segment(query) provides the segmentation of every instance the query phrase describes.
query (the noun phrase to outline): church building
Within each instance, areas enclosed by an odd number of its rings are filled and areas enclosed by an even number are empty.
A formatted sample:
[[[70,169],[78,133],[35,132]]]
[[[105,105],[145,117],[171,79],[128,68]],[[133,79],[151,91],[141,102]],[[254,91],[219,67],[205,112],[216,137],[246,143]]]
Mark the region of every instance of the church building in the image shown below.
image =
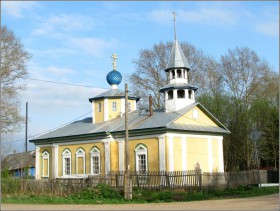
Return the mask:
[[[130,171],[178,171],[193,170],[198,163],[203,172],[224,172],[223,147],[223,135],[230,133],[228,129],[211,114],[205,107],[195,100],[195,93],[198,88],[189,84],[188,77],[190,66],[175,36],[168,64],[165,70],[168,76],[168,84],[159,90],[165,97],[164,109],[160,111],[137,111],[138,97],[128,95],[128,123],[129,137],[128,141],[130,161]],[[113,70],[107,74],[107,81],[111,87],[110,90],[89,99],[92,109],[92,116],[72,123],[31,140],[35,144],[36,158],[36,179],[49,178],[67,178],[86,177],[90,175],[107,174],[111,171],[125,171],[125,93],[118,88],[122,80],[122,74],[116,70],[116,54],[113,54]]]

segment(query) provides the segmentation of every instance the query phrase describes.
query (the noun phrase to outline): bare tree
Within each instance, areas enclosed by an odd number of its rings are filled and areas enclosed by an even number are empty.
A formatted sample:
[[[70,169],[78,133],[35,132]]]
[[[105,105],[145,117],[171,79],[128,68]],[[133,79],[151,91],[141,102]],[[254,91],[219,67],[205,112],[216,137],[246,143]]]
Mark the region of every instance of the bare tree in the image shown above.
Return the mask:
[[[159,44],[155,44],[152,49],[148,49],[140,50],[138,58],[133,61],[135,65],[136,71],[128,76],[127,79],[130,84],[132,94],[141,97],[144,101],[144,106],[148,100],[149,94],[154,98],[153,104],[154,108],[158,109],[163,108],[164,102],[164,96],[158,92],[161,88],[167,84],[167,76],[164,70],[166,68],[171,51],[173,43],[171,42],[165,42],[167,43],[160,42]],[[198,95],[206,91],[210,91],[208,85],[212,84],[208,82],[208,78],[206,74],[208,72],[208,68],[213,68],[211,64],[217,65],[213,58],[205,56],[201,50],[199,50],[192,45],[185,42],[181,42],[181,47],[190,65],[189,82],[193,85],[197,85],[199,88]]]
[[[234,159],[239,159],[238,163],[244,169],[250,169],[252,165],[252,158],[253,144],[249,137],[249,135],[253,129],[252,127],[251,116],[249,109],[254,99],[259,96],[262,87],[270,71],[272,71],[267,62],[259,57],[254,51],[246,47],[236,47],[234,50],[229,50],[225,55],[221,56],[221,62],[219,70],[225,84],[225,88],[233,103],[234,107],[231,122],[231,133],[230,140],[240,147],[236,148],[231,148],[237,150],[232,152],[241,156]]]
[[[1,98],[1,131],[4,135],[12,132],[17,129],[20,125],[22,118],[19,112],[18,91],[25,88],[23,81],[27,75],[26,64],[30,58],[30,54],[25,50],[23,45],[19,39],[15,37],[14,33],[7,28],[7,26],[1,26],[1,33],[0,37],[1,43]]]

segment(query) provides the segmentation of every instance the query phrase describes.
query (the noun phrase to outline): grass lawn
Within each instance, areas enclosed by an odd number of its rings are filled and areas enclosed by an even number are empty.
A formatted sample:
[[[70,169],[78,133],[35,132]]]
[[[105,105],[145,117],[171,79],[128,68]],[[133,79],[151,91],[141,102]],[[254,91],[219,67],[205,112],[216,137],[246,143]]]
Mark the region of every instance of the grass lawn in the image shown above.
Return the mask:
[[[182,190],[174,191],[165,190],[161,191],[141,190],[133,190],[133,199],[129,201],[124,199],[122,191],[117,190],[109,187],[105,185],[100,185],[93,189],[90,188],[74,194],[66,196],[40,196],[36,195],[2,194],[2,203],[25,204],[112,204],[135,203],[177,202],[182,201],[194,201],[203,200],[233,198],[237,198],[258,196],[279,193],[279,186],[269,187],[265,187],[261,188],[254,186],[245,186],[223,190],[210,191],[206,191],[197,193],[189,193]]]

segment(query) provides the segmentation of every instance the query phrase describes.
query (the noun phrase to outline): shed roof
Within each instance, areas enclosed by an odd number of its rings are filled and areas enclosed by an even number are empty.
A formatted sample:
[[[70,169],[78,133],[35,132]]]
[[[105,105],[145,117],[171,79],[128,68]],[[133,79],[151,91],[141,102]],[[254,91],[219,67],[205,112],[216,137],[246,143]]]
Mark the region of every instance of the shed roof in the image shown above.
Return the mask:
[[[2,162],[2,169],[14,170],[29,167],[35,167],[35,151],[33,150],[34,151],[30,151],[19,153],[11,154],[6,156]]]

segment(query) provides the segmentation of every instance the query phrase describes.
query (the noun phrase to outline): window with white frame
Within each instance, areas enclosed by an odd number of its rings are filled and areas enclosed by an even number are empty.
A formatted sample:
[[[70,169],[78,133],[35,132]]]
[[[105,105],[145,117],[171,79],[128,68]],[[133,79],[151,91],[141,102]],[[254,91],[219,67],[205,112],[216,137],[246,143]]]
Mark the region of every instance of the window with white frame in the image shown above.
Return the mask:
[[[117,105],[116,101],[113,101],[112,104],[112,111],[117,111]]]
[[[102,111],[102,107],[100,101],[98,104],[98,112],[101,112]]]
[[[135,149],[136,166],[136,172],[137,170],[140,174],[142,173],[146,173],[144,172],[148,171],[148,162],[147,151],[147,147],[145,145],[142,144],[138,145]]]
[[[76,174],[85,174],[85,151],[81,148],[79,148],[76,152]]]
[[[62,160],[63,164],[62,162],[63,170],[63,176],[71,175],[71,151],[69,149],[65,149],[62,154]]]
[[[92,147],[94,148],[90,151],[91,161],[91,174],[96,175],[96,174],[100,174],[100,150],[96,147]]]
[[[49,177],[49,155],[48,151],[44,151],[42,154],[42,177]]]

